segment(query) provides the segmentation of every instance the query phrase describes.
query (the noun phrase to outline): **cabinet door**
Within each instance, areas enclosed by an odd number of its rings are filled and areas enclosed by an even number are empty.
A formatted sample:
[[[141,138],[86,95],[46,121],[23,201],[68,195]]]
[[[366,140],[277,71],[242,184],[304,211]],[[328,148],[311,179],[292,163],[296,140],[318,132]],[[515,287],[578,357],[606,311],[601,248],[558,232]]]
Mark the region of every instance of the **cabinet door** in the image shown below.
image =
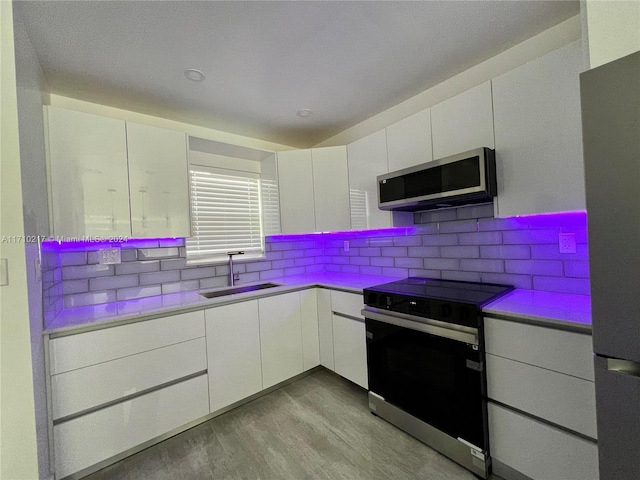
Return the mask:
[[[499,216],[509,216],[585,209],[584,173],[582,140],[579,75],[582,70],[582,58],[581,45],[578,41],[554,51],[500,76],[493,80],[493,91],[498,192],[497,203]]]
[[[297,150],[293,151],[278,152],[277,156],[278,162],[278,177],[280,193],[280,209],[282,233],[286,234],[293,233],[307,233],[315,231],[315,209],[311,150]]]
[[[433,149],[433,159],[439,159],[481,147],[494,148],[494,133],[491,82],[488,81],[432,107],[431,112],[431,118]]]
[[[562,479],[567,480],[598,480],[598,449],[597,444],[535,420],[490,402],[488,408],[491,457],[534,480]],[[494,473],[501,475],[499,469],[494,469]]]
[[[390,172],[429,162],[433,160],[433,156],[431,134],[431,126],[430,109],[425,109],[386,128],[388,152],[388,163]]]
[[[53,233],[58,236],[89,237],[131,236],[125,122],[118,120],[49,106],[46,111],[48,116],[49,150],[48,156],[52,207]]]
[[[133,237],[190,237],[190,217],[186,135],[180,132],[127,122],[127,144],[128,148],[132,233]]]
[[[312,149],[312,157],[314,192],[315,218],[315,231],[345,231],[350,229],[349,190],[346,146],[337,146],[324,148]]]
[[[301,324],[299,291],[286,294],[259,299],[260,335],[261,352],[263,379],[263,387],[268,388],[303,372],[302,331]]]
[[[333,371],[335,370],[334,361],[333,332],[331,304],[331,291],[324,289],[317,289],[318,320],[320,352],[320,361],[323,366]]]
[[[303,364],[303,368],[305,371],[320,365],[319,335],[318,314],[318,304],[317,289],[308,289],[299,292],[300,298],[300,305],[302,332]]]
[[[208,360],[210,412],[213,412],[250,396],[262,390],[262,378],[260,348],[260,329],[258,313],[258,300],[228,305],[205,310]]]
[[[357,320],[333,313],[332,317],[335,366],[335,371],[340,375],[366,389],[368,388],[368,378],[366,344],[366,333],[364,320]]]
[[[351,227],[356,230],[379,228],[388,228],[392,226],[392,212],[379,210],[378,203],[377,176],[388,173],[387,154],[387,141],[384,129],[347,145],[348,159]]]

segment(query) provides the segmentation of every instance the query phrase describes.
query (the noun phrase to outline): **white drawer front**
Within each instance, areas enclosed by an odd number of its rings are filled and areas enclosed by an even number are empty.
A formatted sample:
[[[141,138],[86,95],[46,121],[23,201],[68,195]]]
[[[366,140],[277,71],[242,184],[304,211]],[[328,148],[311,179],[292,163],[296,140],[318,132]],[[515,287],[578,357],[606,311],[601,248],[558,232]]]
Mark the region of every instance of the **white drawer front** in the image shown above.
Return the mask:
[[[491,454],[493,458],[535,480],[595,480],[599,479],[598,468],[598,453],[596,444],[511,411],[490,402],[488,406]]]
[[[201,338],[169,346],[52,376],[51,380],[53,416],[54,420],[98,406],[118,399],[207,369],[207,357],[205,339]]]
[[[338,313],[358,318],[362,318],[361,311],[364,307],[364,303],[363,296],[361,295],[344,292],[335,291],[331,291],[332,311]]]
[[[81,470],[206,415],[209,411],[207,374],[189,380],[98,411],[54,426],[54,437],[56,478],[61,478]]]
[[[589,380],[594,382],[592,339],[590,335],[501,320],[488,317],[485,321],[485,333],[486,349],[488,353]]]
[[[488,354],[486,358],[487,368],[487,385],[489,398],[542,418],[593,438],[597,438],[594,383],[589,381]]]
[[[50,341],[50,373],[53,375],[135,354],[205,336],[204,311],[197,311],[188,313],[161,318],[57,338]]]

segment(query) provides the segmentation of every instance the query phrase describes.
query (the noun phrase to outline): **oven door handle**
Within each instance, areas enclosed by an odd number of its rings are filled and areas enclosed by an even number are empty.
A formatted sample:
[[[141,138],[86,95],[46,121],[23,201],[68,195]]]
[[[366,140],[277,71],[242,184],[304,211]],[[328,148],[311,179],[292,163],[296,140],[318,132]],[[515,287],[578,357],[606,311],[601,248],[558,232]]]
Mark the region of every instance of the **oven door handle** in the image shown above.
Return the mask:
[[[392,315],[376,312],[373,307],[368,307],[360,312],[366,318],[401,327],[407,328],[425,333],[469,344],[478,345],[478,330],[475,328],[457,325],[426,318],[419,317],[419,321],[408,318],[413,316],[399,313]]]

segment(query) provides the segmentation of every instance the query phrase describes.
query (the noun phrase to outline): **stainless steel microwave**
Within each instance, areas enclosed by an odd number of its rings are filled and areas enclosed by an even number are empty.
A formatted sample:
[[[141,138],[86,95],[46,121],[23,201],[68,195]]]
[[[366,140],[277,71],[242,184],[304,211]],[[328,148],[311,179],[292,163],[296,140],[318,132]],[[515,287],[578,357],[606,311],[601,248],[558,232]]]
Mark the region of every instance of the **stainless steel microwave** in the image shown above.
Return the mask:
[[[485,203],[491,201],[497,194],[495,155],[495,150],[484,147],[383,175],[377,177],[378,185],[378,207],[383,210],[418,211],[477,203]]]

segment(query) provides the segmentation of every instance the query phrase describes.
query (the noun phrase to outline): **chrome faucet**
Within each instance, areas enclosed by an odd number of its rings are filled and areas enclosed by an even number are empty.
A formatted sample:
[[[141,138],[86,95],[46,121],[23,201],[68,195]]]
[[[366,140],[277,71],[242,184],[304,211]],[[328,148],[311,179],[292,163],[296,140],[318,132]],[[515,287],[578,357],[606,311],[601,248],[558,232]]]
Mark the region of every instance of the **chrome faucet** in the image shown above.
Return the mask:
[[[245,251],[236,251],[232,252],[227,253],[229,257],[229,278],[230,286],[234,286],[235,284],[235,276],[233,270],[233,256],[238,255],[243,255]]]

